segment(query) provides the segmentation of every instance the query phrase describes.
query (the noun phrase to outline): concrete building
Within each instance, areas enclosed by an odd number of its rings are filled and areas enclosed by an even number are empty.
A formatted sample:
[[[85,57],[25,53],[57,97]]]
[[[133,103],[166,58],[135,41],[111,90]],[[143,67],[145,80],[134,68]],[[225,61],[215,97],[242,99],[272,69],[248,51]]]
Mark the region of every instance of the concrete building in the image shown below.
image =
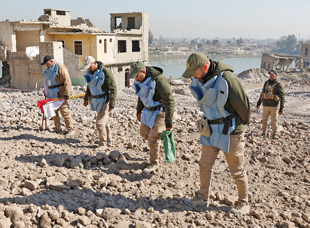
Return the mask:
[[[9,65],[11,78],[11,84],[13,88],[29,89],[33,89],[36,81],[39,87],[43,87],[43,72],[46,68],[39,63],[43,61],[44,56],[48,54],[53,55],[56,61],[63,63],[68,67],[73,85],[85,85],[85,81],[83,75],[79,70],[82,65],[84,57],[91,55],[97,60],[102,62],[113,72],[118,88],[123,88],[131,83],[127,78],[131,63],[138,60],[148,64],[148,49],[149,19],[147,14],[137,12],[131,13],[114,13],[110,14],[110,18],[111,31],[107,32],[101,31],[92,24],[89,19],[84,19],[80,17],[71,21],[71,14],[69,10],[44,9],[44,14],[36,20],[27,21],[23,20],[19,21],[0,21],[0,60]]]
[[[305,68],[310,66],[310,43],[303,43],[301,46],[301,57],[303,61],[303,67]]]
[[[295,68],[298,69],[302,69],[302,57],[298,56],[289,55],[273,54],[263,53],[261,61],[261,68],[265,69],[265,70],[269,71],[273,69],[278,69],[276,70],[288,72],[290,71],[289,67],[294,60],[295,64]]]

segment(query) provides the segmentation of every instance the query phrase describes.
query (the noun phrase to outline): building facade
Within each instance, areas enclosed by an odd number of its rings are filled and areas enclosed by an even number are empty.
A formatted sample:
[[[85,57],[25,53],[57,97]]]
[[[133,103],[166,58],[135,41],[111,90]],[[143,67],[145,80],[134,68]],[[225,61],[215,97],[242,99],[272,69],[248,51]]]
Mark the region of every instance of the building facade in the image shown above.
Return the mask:
[[[13,88],[30,89],[34,88],[34,84],[37,82],[39,87],[43,87],[43,72],[46,67],[40,65],[45,55],[49,54],[54,56],[55,60],[65,64],[68,68],[73,85],[85,85],[83,74],[80,70],[84,58],[89,55],[93,56],[97,61],[103,62],[105,66],[111,70],[115,78],[118,88],[124,88],[132,83],[128,79],[129,70],[131,63],[138,60],[148,64],[148,47],[149,19],[147,14],[141,13],[116,13],[110,14],[110,20],[111,31],[107,32],[101,31],[92,24],[89,19],[78,18],[71,21],[71,14],[69,10],[44,9],[44,14],[37,19],[28,22],[24,20],[18,21],[4,21],[0,22],[0,60],[10,65],[11,84]]]

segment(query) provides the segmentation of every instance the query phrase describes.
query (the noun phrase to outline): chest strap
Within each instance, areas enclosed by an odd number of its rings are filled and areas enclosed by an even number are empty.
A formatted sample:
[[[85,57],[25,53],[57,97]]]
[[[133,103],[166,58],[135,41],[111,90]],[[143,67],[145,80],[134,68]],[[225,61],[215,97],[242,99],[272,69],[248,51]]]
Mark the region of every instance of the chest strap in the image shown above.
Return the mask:
[[[54,85],[51,86],[48,86],[48,89],[54,89],[59,87],[64,86],[64,83],[60,84]]]
[[[238,114],[235,112],[231,114],[225,118],[223,118],[212,120],[208,120],[208,123],[211,124],[224,124],[224,127],[222,133],[223,135],[227,135],[228,133],[229,127],[232,126],[232,119]]]

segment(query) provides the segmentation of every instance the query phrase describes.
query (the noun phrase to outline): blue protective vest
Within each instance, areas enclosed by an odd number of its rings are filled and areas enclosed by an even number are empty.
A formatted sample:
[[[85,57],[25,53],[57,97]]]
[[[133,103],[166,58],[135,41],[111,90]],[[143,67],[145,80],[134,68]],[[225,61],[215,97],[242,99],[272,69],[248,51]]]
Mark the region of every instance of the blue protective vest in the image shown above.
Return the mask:
[[[51,67],[46,69],[44,72],[44,76],[46,85],[48,86],[52,86],[59,85],[55,80],[58,70],[58,62],[55,62],[57,63],[51,66]],[[59,87],[52,89],[48,89],[47,95],[47,99],[58,98],[58,93],[60,89],[60,87]]]
[[[223,108],[228,98],[228,85],[226,80],[222,76],[223,72],[218,75],[213,77],[204,84],[199,82],[198,79],[194,78],[192,80],[191,86],[189,87],[193,95],[198,101],[199,106],[205,117],[209,120],[215,120],[227,117],[232,114],[228,112]],[[201,135],[200,140],[200,144],[208,146],[213,146],[220,149],[225,152],[229,152],[230,142],[230,134],[235,128],[235,118],[233,117],[229,122],[229,126],[227,135],[223,134],[224,123],[218,124],[211,124],[209,123],[212,133],[210,137],[208,137]]]
[[[152,80],[151,81],[151,77],[148,77],[145,81],[141,83],[137,81],[134,81],[134,88],[136,93],[140,98],[146,108],[145,108],[143,110],[141,118],[141,123],[142,123],[146,125],[150,128],[152,128],[154,124],[156,117],[163,109],[162,107],[159,109],[155,111],[151,111],[147,109],[148,108],[156,107],[156,106],[160,105],[160,103],[153,100],[153,97],[155,93],[156,82]]]
[[[104,82],[105,76],[104,74],[101,68],[101,70],[98,70],[92,74],[88,71],[86,71],[86,73],[84,76],[91,94],[93,96],[97,96],[105,94],[105,92],[103,92],[101,87]],[[92,96],[91,102],[91,110],[100,113],[103,105],[106,101],[107,100],[107,96],[103,96],[105,97],[97,98],[93,98]]]

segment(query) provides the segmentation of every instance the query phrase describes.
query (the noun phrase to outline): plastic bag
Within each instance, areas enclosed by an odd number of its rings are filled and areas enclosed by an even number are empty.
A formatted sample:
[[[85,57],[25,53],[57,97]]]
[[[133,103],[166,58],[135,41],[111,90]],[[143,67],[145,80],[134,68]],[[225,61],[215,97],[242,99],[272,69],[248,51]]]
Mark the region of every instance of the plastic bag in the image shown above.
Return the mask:
[[[172,131],[171,130],[169,131],[163,131],[160,135],[160,139],[163,140],[164,146],[164,148],[166,160],[167,163],[174,163],[176,159],[176,155],[174,139]]]

